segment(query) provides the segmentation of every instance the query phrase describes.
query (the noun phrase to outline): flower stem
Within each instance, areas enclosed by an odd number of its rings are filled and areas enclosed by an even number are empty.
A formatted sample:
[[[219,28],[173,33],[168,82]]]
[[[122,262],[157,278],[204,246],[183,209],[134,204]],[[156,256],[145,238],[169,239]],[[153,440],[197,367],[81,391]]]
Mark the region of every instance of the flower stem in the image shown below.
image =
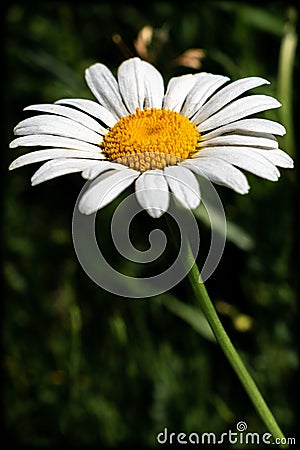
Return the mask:
[[[272,435],[272,439],[282,448],[287,448],[286,440],[272,413],[266,403],[254,381],[250,375],[227,334],[219,318],[202,280],[201,276],[190,247],[189,242],[186,242],[187,254],[187,258],[186,262],[191,268],[188,276],[197,299],[206,318],[214,334],[216,339],[243,386],[246,391],[256,410],[269,431]],[[168,225],[171,229],[170,221],[167,218]]]

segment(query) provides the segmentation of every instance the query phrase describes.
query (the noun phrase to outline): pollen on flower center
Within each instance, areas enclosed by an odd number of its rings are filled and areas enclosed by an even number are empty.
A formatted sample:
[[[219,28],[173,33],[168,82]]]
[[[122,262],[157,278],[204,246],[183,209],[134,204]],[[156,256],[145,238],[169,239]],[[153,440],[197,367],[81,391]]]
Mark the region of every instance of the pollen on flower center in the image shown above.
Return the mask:
[[[175,165],[182,160],[190,157],[196,150],[196,146],[200,136],[195,127],[187,118],[178,113],[169,110],[152,108],[143,110],[137,108],[136,113],[121,118],[110,130],[104,137],[101,147],[109,160],[126,165],[142,172],[151,169],[161,169],[169,165]]]

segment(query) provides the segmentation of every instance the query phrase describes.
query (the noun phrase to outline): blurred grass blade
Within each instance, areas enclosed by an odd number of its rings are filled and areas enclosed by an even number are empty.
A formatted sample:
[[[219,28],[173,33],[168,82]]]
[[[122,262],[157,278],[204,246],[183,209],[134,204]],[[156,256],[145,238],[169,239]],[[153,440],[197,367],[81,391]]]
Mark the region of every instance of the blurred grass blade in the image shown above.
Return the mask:
[[[225,238],[232,242],[239,248],[245,251],[248,251],[252,249],[254,245],[253,239],[239,226],[231,221],[226,220],[228,230],[224,229],[222,217],[218,217],[218,212],[211,206],[209,206],[209,216],[207,213],[206,208],[201,204],[200,207],[194,210],[194,214],[196,218],[202,221],[205,225],[209,227],[213,226],[216,232],[222,235],[226,234]]]
[[[72,92],[75,97],[78,92],[81,92],[83,83],[82,82],[82,74],[74,70],[70,67],[63,61],[52,55],[48,52],[43,50],[38,51],[34,51],[27,49],[22,56],[22,57],[27,63],[30,62],[52,74],[66,86],[70,89],[70,96]]]
[[[249,5],[245,4],[239,4],[237,9],[237,3],[232,1],[225,2],[217,2],[216,5],[219,8],[231,14],[235,14],[238,22],[248,25],[258,30],[280,36],[282,28],[282,18],[279,16],[277,16],[271,11],[263,5],[259,6],[253,4]]]
[[[215,341],[214,335],[204,315],[201,310],[190,305],[184,303],[178,300],[174,297],[168,294],[164,294],[161,298],[163,304],[173,313],[185,321],[197,332],[202,335],[202,337],[211,341]]]
[[[295,139],[293,117],[293,72],[295,61],[296,50],[298,37],[296,31],[295,26],[297,19],[297,12],[292,6],[288,11],[288,22],[286,23],[284,33],[281,44],[279,57],[278,78],[278,97],[282,104],[282,108],[280,108],[281,119],[287,131],[285,138],[287,152],[292,156],[295,156]]]

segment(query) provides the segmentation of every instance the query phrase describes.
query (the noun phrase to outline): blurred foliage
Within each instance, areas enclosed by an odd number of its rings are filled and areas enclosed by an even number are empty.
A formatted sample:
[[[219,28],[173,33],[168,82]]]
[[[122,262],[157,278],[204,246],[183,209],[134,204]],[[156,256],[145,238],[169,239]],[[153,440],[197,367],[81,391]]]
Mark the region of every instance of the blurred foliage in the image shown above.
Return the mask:
[[[289,113],[281,117],[278,111],[269,112],[266,117],[283,121],[288,130],[293,130],[292,121],[297,108],[298,85],[290,86],[299,71],[294,45],[288,56],[289,78],[280,77],[279,53],[287,33],[296,33],[295,11],[286,2],[248,3],[221,1],[173,3],[169,1],[145,2],[142,7],[130,2],[88,2],[13,2],[5,8],[4,27],[5,56],[3,100],[5,125],[2,146],[3,218],[2,222],[4,295],[3,346],[3,431],[11,447],[52,448],[62,445],[107,447],[133,445],[152,447],[156,445],[156,435],[166,427],[171,431],[222,433],[234,428],[238,420],[246,420],[249,431],[262,433],[266,431],[228,363],[206,329],[186,279],[169,293],[151,299],[131,300],[117,297],[99,288],[86,276],[76,258],[71,235],[72,209],[83,184],[79,175],[69,175],[31,189],[30,178],[34,168],[30,165],[8,175],[7,166],[22,150],[7,150],[13,127],[26,116],[21,110],[29,104],[51,102],[64,97],[92,97],[84,81],[84,69],[99,60],[115,71],[124,58],[137,54],[136,40],[146,25],[151,31],[152,38],[147,54],[162,72],[166,81],[172,76],[198,71],[185,65],[178,65],[178,57],[191,49],[199,49],[187,56],[196,58],[201,70],[228,75],[233,79],[254,75],[265,77],[272,83],[255,91],[282,97],[281,102],[289,101]],[[294,172],[282,170],[281,180],[274,183],[249,175],[251,190],[249,196],[240,196],[224,188],[217,187],[230,223],[229,240],[218,268],[206,284],[224,324],[286,435],[296,436],[296,371],[298,367],[296,339],[296,272],[295,225],[296,185]],[[164,226],[164,219],[154,220],[142,212],[133,225],[135,246],[143,248],[148,245],[148,230]],[[106,252],[110,253],[109,220],[118,200],[101,211],[100,239]],[[200,211],[201,255],[206,255],[210,236]],[[132,270],[128,262],[114,254],[115,265],[126,274]],[[290,135],[280,140],[282,148],[291,153],[296,149],[289,148],[295,137]]]

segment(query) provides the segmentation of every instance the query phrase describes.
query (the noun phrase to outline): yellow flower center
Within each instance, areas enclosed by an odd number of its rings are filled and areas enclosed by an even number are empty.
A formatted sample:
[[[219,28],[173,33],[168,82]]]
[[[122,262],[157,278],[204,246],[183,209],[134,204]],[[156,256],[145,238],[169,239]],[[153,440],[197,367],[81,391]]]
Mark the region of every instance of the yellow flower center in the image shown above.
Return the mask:
[[[143,172],[150,169],[162,169],[167,166],[177,164],[181,161],[190,157],[196,150],[196,146],[200,136],[194,124],[189,121],[189,119],[176,112],[168,110],[155,108],[142,110],[137,108],[136,113],[122,117],[110,130],[104,137],[103,141],[100,145],[108,159],[115,162]]]

